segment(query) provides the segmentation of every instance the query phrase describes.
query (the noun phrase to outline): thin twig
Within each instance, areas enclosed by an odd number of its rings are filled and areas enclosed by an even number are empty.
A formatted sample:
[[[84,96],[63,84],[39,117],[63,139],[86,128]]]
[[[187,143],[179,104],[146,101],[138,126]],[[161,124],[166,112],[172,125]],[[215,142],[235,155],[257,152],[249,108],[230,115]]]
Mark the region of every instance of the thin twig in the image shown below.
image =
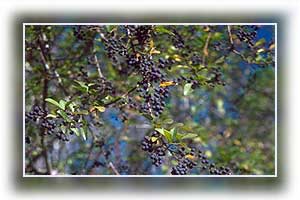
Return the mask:
[[[115,174],[116,175],[120,175],[120,174],[115,167],[112,162],[109,162],[109,166]]]
[[[98,73],[101,79],[102,78],[104,77],[101,70],[100,66],[99,61],[96,54],[94,56],[95,62],[98,72]]]
[[[123,98],[127,96],[131,93],[136,90],[138,86],[136,86],[132,88],[122,95],[118,97],[110,102],[106,103],[104,106],[106,107],[113,104],[117,102]]]
[[[233,43],[234,45],[231,31],[231,28],[228,24],[227,29],[230,41],[230,42],[233,46]]]
[[[46,52],[44,48],[45,44],[41,34],[43,33],[40,33],[38,37],[38,42],[40,50],[40,54],[42,61],[44,65],[44,66],[49,73],[50,69],[50,65],[53,66],[55,65],[52,62],[51,55],[47,56],[49,57],[49,59],[47,62]],[[58,73],[54,67],[53,69],[55,77],[58,81],[58,84],[61,89],[66,96],[68,96],[68,93],[64,87],[62,83],[62,81],[59,74]]]
[[[44,74],[43,89],[42,97],[43,99],[42,107],[44,111],[46,108],[46,103],[44,100],[48,95],[48,74],[49,66],[46,59],[45,55],[42,48],[41,41],[41,35],[39,35],[39,36],[40,56],[44,66]],[[45,141],[44,135],[46,134],[46,130],[43,128],[41,128],[41,137],[42,153],[44,157],[46,165],[47,174],[51,175],[52,169],[52,167],[48,156],[48,152]]]
[[[234,48],[234,44],[232,35],[231,30],[231,28],[228,24],[227,29],[227,30],[229,38],[230,44],[231,44],[232,52],[238,55],[245,61],[250,64],[252,63],[250,62],[249,62],[245,56],[241,53],[235,49]]]
[[[204,67],[205,63],[205,59],[208,55],[208,48],[209,42],[212,34],[213,33],[209,32],[207,37],[206,40],[203,50],[202,64]]]

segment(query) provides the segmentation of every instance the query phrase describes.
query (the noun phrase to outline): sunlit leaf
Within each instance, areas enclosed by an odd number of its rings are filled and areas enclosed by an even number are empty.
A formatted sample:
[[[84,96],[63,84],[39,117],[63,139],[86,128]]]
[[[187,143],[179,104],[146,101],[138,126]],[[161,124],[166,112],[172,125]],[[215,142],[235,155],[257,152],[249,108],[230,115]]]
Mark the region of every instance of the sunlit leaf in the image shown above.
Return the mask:
[[[86,133],[84,128],[82,127],[81,126],[80,131],[81,135],[84,140],[86,140]]]
[[[190,139],[194,138],[198,136],[197,134],[189,133],[188,134],[184,134],[184,136],[180,139]]]
[[[68,106],[71,110],[73,113],[75,110],[76,104],[74,102],[70,102],[72,103],[68,104]]]
[[[72,130],[76,135],[77,136],[79,137],[80,135],[80,130],[77,128],[70,128],[71,132]]]
[[[89,91],[89,87],[83,82],[75,80],[76,83],[78,83],[82,91],[83,90],[84,92],[88,92]]]
[[[186,96],[192,93],[193,89],[192,88],[192,83],[189,83],[185,84],[183,93],[184,95],[185,96]]]
[[[105,112],[106,108],[102,106],[94,106],[95,110],[96,109],[100,112]]]
[[[71,120],[66,113],[62,110],[58,110],[57,112],[62,118],[68,122],[71,122]]]
[[[160,85],[160,87],[166,87],[174,85],[178,84],[177,83],[173,81],[164,81],[166,82],[161,82]]]
[[[57,116],[53,114],[49,114],[45,117],[48,118],[56,118]]]
[[[80,110],[82,111],[74,112],[75,115],[87,115],[90,113],[86,110]]]
[[[173,140],[172,134],[168,131],[162,128],[156,128],[155,130],[162,134],[163,135],[164,135],[168,142],[172,142]]]
[[[196,158],[194,155],[188,154],[184,157],[190,159],[191,160],[195,160]]]
[[[265,38],[263,38],[259,40],[255,43],[254,47],[260,46],[264,44],[266,42]]]
[[[164,27],[165,26],[157,25],[159,26],[155,26],[155,31],[157,31],[159,33],[166,33],[170,35],[175,35],[175,34]]]
[[[219,64],[224,63],[225,59],[225,56],[222,56],[216,60],[215,63],[215,64]]]
[[[51,104],[56,106],[61,109],[64,110],[64,107],[61,106],[60,103],[59,103],[53,99],[51,98],[46,98],[45,101],[51,103]]]
[[[65,107],[67,102],[64,100],[60,100],[59,103],[60,107],[64,110],[65,110]]]

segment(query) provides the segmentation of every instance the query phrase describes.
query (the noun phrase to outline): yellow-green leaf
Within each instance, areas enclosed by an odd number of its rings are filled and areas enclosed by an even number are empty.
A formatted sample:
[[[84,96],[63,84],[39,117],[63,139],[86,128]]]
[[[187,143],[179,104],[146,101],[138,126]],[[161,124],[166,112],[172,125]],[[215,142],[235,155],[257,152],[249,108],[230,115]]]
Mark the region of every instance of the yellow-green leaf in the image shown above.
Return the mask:
[[[60,103],[59,103],[53,99],[51,98],[46,98],[45,101],[50,103],[54,105],[63,110],[64,110],[64,108],[61,104],[60,106]]]
[[[45,117],[48,118],[56,118],[57,116],[53,114],[49,114]]]
[[[184,96],[190,95],[189,94],[193,91],[192,87],[192,83],[187,83],[186,85],[185,83],[184,90],[184,94],[183,92]]]
[[[106,108],[102,106],[94,106],[97,110],[101,112],[105,112]]]
[[[194,138],[198,136],[197,134],[189,133],[187,134],[186,134],[180,139],[190,139]]]

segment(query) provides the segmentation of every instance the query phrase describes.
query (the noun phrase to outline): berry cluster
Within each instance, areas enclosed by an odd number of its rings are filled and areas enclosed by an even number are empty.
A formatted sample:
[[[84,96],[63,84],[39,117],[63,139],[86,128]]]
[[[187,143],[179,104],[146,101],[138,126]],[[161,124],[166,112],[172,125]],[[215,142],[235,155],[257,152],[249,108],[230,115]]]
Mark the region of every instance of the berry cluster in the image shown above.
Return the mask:
[[[169,89],[166,87],[157,87],[159,88],[155,88],[153,94],[150,94],[149,91],[142,89],[140,90],[141,96],[143,96],[145,100],[145,102],[144,103],[140,105],[140,110],[143,112],[154,116],[157,117],[162,113],[166,105],[165,100],[169,95]]]
[[[59,130],[56,134],[56,138],[62,141],[67,142],[70,140],[68,136],[60,130],[60,132]]]
[[[151,137],[145,136],[142,142],[141,141],[142,148],[141,146],[142,150],[148,152],[152,161],[152,164],[158,167],[159,166],[161,165],[163,160],[162,159],[166,154],[167,149],[166,144],[159,132],[155,131],[151,134]]]
[[[197,166],[197,162],[193,161],[194,160],[190,159],[195,157],[195,150],[196,149],[192,148],[189,154],[186,154],[185,152],[185,148],[183,147],[181,147],[178,152],[179,158],[176,159],[178,159],[178,163],[176,166],[172,167],[171,174],[174,175],[185,175],[189,172],[187,171],[190,170]]]
[[[134,25],[125,26],[125,27],[127,31],[127,35],[132,39],[130,40],[134,41],[136,40],[140,46],[147,44],[152,36],[153,32],[153,26],[149,25],[144,25],[140,26]]]
[[[76,38],[80,40],[90,41],[93,40],[94,37],[96,33],[94,33],[96,32],[89,29],[93,27],[91,26],[75,26],[73,30],[73,33]]]
[[[254,45],[254,40],[257,34],[258,26],[252,25],[254,26],[241,26],[237,32],[236,34],[240,41],[246,42],[245,43],[249,46],[247,47],[252,48]]]
[[[115,37],[114,36],[113,31],[108,38],[109,39],[104,39],[105,51],[106,49],[108,57],[112,59],[113,62],[117,62],[117,56],[125,56],[125,58],[128,54],[128,51],[125,45],[122,40]]]
[[[144,100],[138,107],[138,109],[145,113],[158,117],[163,111],[165,106],[165,100],[169,95],[169,87],[161,87],[159,83],[166,81],[165,74],[163,74],[152,59],[152,56],[143,55],[138,57],[130,57],[128,61],[129,65],[133,66],[142,77],[142,80],[138,82],[138,87],[137,91]],[[161,67],[164,65],[161,63],[166,63],[170,62],[160,59],[160,63],[159,66]]]
[[[36,122],[40,119],[46,116],[46,112],[39,106],[33,106],[33,107],[29,113],[26,113],[26,120],[31,120]]]
[[[166,68],[170,70],[172,66],[173,65],[175,64],[175,60],[174,60],[170,58],[167,59],[159,58],[158,62],[159,60],[158,68],[164,69]]]
[[[30,112],[26,113],[25,118],[26,123],[28,123],[30,121],[34,122],[40,126],[44,130],[43,133],[43,134],[52,135],[55,133],[56,138],[65,142],[69,141],[69,137],[58,128],[61,124],[62,123],[66,123],[63,121],[61,122],[61,119],[58,118],[57,120],[46,118],[47,114],[48,113],[39,106],[34,106]],[[29,136],[26,136],[25,141],[26,143],[30,143],[30,139]]]
[[[174,34],[172,38],[171,39],[173,44],[177,49],[181,49],[185,47],[185,44],[183,39],[181,35],[174,29],[172,31],[173,35]]]
[[[25,118],[26,124],[29,120],[38,123],[45,131],[46,134],[51,135],[54,133],[54,129],[56,128],[55,122],[53,120],[49,119],[46,118],[47,114],[47,112],[43,110],[40,106],[34,106],[30,112],[25,114],[26,120]]]
[[[202,59],[199,55],[195,54],[191,57],[192,66],[193,65],[198,65],[202,63]]]
[[[200,168],[200,171],[207,171],[207,173],[214,175],[231,175],[232,171],[227,167],[222,166],[218,168],[213,162],[209,161],[207,157],[199,147],[198,153],[196,148],[192,148],[184,147],[181,145],[168,144],[165,140],[164,136],[162,136],[159,132],[155,131],[149,136],[145,136],[141,143],[142,150],[147,152],[151,160],[153,165],[157,167],[161,165],[165,156],[170,155],[174,158],[177,162],[176,166],[173,166],[171,170],[171,175],[185,175],[189,173],[192,169],[196,168]],[[199,167],[196,166],[199,165]]]
[[[111,94],[115,94],[116,90],[115,92],[115,86],[114,88],[112,83],[113,82],[111,82],[104,77],[101,77],[97,79],[92,82],[94,84],[90,86],[91,91],[92,90],[94,90],[96,91],[98,95],[96,96],[101,96]]]

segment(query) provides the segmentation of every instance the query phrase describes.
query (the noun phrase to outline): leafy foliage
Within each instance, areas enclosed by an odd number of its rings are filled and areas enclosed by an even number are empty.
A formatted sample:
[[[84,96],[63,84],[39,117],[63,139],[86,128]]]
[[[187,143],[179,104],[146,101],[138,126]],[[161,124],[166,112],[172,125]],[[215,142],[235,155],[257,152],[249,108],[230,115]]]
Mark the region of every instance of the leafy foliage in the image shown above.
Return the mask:
[[[274,174],[274,133],[275,127],[274,88],[275,58],[274,27],[263,25],[219,25],[211,26],[195,25],[191,26],[181,25],[84,25],[65,26],[58,25],[27,25],[25,29],[25,58],[26,148],[26,174],[143,174],[190,175],[209,174],[218,175],[241,174]]]

